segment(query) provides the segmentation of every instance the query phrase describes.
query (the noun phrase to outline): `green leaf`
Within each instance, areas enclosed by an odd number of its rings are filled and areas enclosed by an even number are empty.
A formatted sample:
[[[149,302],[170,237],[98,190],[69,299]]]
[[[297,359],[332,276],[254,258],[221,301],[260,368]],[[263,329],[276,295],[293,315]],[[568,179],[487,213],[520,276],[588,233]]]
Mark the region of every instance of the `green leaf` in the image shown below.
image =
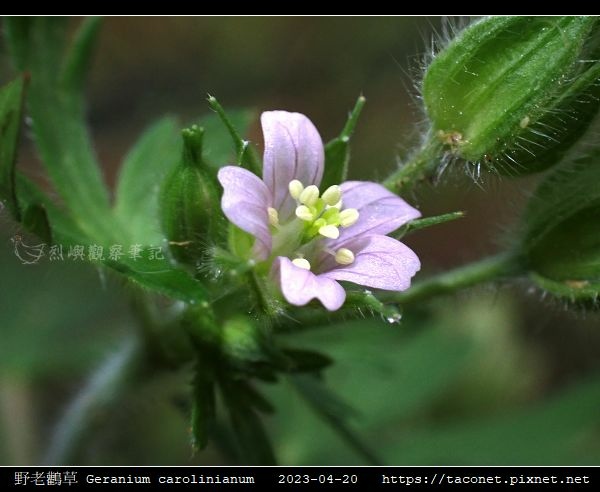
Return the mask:
[[[249,402],[246,393],[239,390],[239,386],[233,381],[222,379],[220,386],[223,399],[229,413],[231,422],[242,459],[243,464],[260,465],[276,465],[276,459],[268,436],[259,417],[253,407],[256,402]]]
[[[352,415],[352,410],[318,380],[314,376],[308,375],[298,375],[290,377],[294,386],[316,413],[322,418],[343,438],[346,443],[367,461],[370,465],[380,465],[382,462],[373,451],[346,422],[349,416]]]
[[[121,168],[117,185],[114,211],[117,217],[126,228],[131,239],[136,242],[146,244],[161,244],[164,237],[161,228],[158,206],[158,200],[161,184],[167,175],[175,166],[180,159],[181,151],[181,142],[178,132],[176,122],[171,118],[163,118],[146,130],[125,158]]]
[[[304,348],[326,351],[336,362],[326,373],[329,386],[359,412],[361,426],[377,425],[396,417],[411,415],[426,402],[448,385],[460,370],[472,347],[467,337],[461,335],[446,322],[441,326],[430,321],[416,333],[407,333],[397,321],[385,322],[374,320],[364,320],[344,323],[288,336],[289,340]]]
[[[394,462],[409,465],[516,465],[595,465],[600,457],[600,451],[597,445],[597,428],[598,402],[600,398],[600,380],[596,379],[572,387],[540,404],[508,413],[504,412],[495,417],[430,428],[420,428],[413,426],[404,433],[404,439],[382,439],[381,445],[392,458]]]
[[[340,135],[326,144],[325,149],[325,168],[321,188],[326,190],[329,186],[338,185],[346,179],[348,165],[350,157],[350,149],[349,142],[366,100],[363,96],[360,96],[349,116],[345,126]]]
[[[70,48],[67,47],[65,18],[40,18],[22,19],[10,18],[6,21],[8,38],[17,66],[31,73],[29,108],[38,147],[54,186],[64,200],[67,210],[62,211],[27,179],[19,179],[26,196],[23,200],[37,219],[29,225],[39,224],[41,208],[47,213],[53,232],[53,240],[69,245],[97,245],[104,248],[104,264],[123,274],[139,285],[178,299],[193,302],[207,299],[208,295],[204,287],[185,272],[177,269],[166,259],[131,258],[125,255],[118,260],[108,258],[110,246],[135,241],[142,249],[162,241],[158,221],[150,218],[157,203],[151,199],[145,201],[155,178],[180,156],[169,150],[169,145],[177,149],[177,137],[173,139],[174,123],[166,121],[154,128],[152,134],[144,139],[129,156],[122,174],[115,216],[110,209],[107,191],[94,155],[83,117],[82,84],[89,55],[99,25],[97,19],[85,21]],[[143,165],[159,170],[152,173]]]
[[[214,381],[209,369],[201,362],[197,365],[194,378],[192,398],[192,409],[191,424],[194,449],[199,450],[204,449],[208,443],[209,435],[214,424],[215,416],[215,386]]]
[[[22,265],[7,246],[11,244],[5,235],[0,234],[3,249],[0,255],[0,270],[8,281],[0,297],[0,310],[2,317],[0,328],[0,373],[9,379],[14,376],[17,381],[29,379],[42,387],[50,381],[67,380],[88,370],[102,359],[107,351],[114,349],[115,343],[132,325],[126,301],[121,290],[110,281],[105,289],[101,287],[97,272],[93,269],[84,269],[66,258],[67,248],[63,251],[64,261],[48,262],[48,248],[45,255],[37,265]],[[110,314],[110,323],[106,324],[108,311]],[[33,309],[24,309],[27,304]],[[41,322],[40,313],[44,314]]]
[[[21,173],[17,173],[17,188],[20,205],[22,209],[27,210],[33,207],[41,209],[47,216],[47,221],[50,226],[52,240],[57,243],[67,244],[83,244],[89,241],[86,236],[77,224],[66,211],[62,210],[43,192],[39,188],[35,183]],[[31,230],[36,234],[40,232],[35,229]],[[37,221],[30,225],[34,226]],[[44,236],[39,236],[45,239]]]
[[[333,360],[328,356],[319,352],[305,349],[287,348],[282,350],[283,354],[289,359],[288,367],[284,368],[288,371],[293,372],[318,372],[323,370],[332,364]]]
[[[15,190],[15,169],[17,148],[23,103],[25,78],[19,78],[0,89],[0,206],[3,202],[15,218],[19,221],[20,211]]]
[[[174,268],[168,259],[161,260],[157,259],[140,258],[136,260],[124,256],[118,262],[106,258],[103,263],[114,270],[126,276],[128,280],[139,286],[165,295],[170,297],[192,303],[198,303],[209,299],[209,294],[204,286],[184,271]],[[105,246],[105,251],[109,250]]]
[[[91,17],[83,20],[81,25],[73,41],[72,46],[67,55],[61,75],[62,79],[61,82],[66,91],[82,92],[85,79],[91,63],[92,54],[95,47],[97,36],[102,23],[102,19],[98,17]]]
[[[115,227],[110,214],[108,194],[95,157],[84,120],[84,109],[82,92],[75,89],[74,80],[82,78],[78,71],[84,61],[71,61],[81,59],[79,53],[89,52],[83,45],[89,45],[95,31],[86,24],[82,27],[86,33],[78,38],[78,43],[73,46],[71,53],[67,53],[66,19],[44,17],[23,19],[6,18],[7,38],[18,68],[29,72],[31,79],[28,101],[30,114],[38,150],[55,187],[67,206],[74,219],[85,232],[95,237],[109,237]],[[71,75],[63,78],[65,64],[70,67]],[[63,80],[70,80],[74,82],[63,85]]]
[[[22,176],[18,176],[19,196],[28,203],[33,203],[41,205],[47,214],[52,228],[53,240],[56,244],[89,246],[95,244],[104,248],[104,260],[99,262],[124,275],[131,281],[141,287],[187,302],[199,302],[209,299],[209,294],[202,284],[193,278],[186,272],[173,266],[167,258],[158,258],[150,259],[147,245],[138,244],[142,254],[138,259],[130,257],[126,241],[127,237],[119,239],[116,235],[114,238],[98,239],[91,238],[83,232],[67,213],[61,210],[30,181]],[[124,248],[123,254],[118,261],[111,260],[109,255],[110,247],[115,244],[121,244]]]
[[[42,205],[35,204],[27,207],[24,212],[22,222],[25,227],[47,243],[52,243],[52,233],[47,213]]]

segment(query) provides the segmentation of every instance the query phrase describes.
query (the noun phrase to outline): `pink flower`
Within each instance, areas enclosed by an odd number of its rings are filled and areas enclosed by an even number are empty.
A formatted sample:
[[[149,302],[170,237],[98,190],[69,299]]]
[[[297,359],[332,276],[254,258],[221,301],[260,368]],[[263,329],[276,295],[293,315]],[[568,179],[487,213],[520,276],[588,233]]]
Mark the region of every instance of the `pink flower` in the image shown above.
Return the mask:
[[[300,306],[316,298],[329,310],[338,310],[343,304],[347,293],[337,281],[346,281],[373,288],[400,291],[408,289],[412,277],[420,268],[420,262],[414,252],[402,243],[385,235],[421,215],[418,211],[380,185],[372,182],[348,181],[322,191],[318,189],[323,175],[324,149],[320,135],[310,120],[302,114],[282,111],[262,113],[261,120],[265,141],[262,180],[249,171],[237,166],[226,166],[219,170],[218,179],[223,187],[222,208],[226,216],[232,223],[256,238],[252,254],[257,261],[270,261],[272,277],[279,283],[282,294],[289,303]]]

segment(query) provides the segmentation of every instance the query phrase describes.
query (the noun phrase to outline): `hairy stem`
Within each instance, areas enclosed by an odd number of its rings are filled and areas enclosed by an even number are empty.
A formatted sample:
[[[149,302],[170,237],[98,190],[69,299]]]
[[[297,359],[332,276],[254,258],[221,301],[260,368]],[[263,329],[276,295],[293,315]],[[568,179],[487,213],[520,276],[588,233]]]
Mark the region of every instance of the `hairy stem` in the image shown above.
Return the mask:
[[[411,155],[407,162],[402,165],[399,169],[391,174],[382,184],[391,191],[398,193],[407,191],[411,189],[417,184],[422,181],[433,176],[439,164],[442,155],[442,151],[438,142],[433,137],[429,136],[424,139],[420,148]]]
[[[519,258],[513,254],[502,253],[440,274],[414,284],[409,290],[399,293],[389,293],[380,297],[386,302],[393,302],[404,306],[426,300],[436,296],[448,294],[465,288],[518,274],[521,269]]]

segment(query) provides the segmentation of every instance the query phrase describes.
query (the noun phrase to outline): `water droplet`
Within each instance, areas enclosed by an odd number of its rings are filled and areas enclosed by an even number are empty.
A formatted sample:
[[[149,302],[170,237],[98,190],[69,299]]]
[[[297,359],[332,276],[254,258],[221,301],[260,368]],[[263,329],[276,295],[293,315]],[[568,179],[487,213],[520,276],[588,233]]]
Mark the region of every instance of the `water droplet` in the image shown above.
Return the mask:
[[[387,317],[386,316],[386,321],[391,324],[395,324],[400,322],[402,318],[402,316],[400,313],[396,313]]]

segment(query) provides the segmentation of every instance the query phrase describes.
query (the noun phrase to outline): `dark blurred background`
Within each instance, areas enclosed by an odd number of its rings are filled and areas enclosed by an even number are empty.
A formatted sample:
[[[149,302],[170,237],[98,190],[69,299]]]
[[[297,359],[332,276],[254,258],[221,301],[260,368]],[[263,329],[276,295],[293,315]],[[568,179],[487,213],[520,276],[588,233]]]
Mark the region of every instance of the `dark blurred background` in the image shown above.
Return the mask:
[[[329,350],[338,363],[328,374],[328,384],[357,410],[353,424],[389,464],[598,464],[600,457],[600,335],[598,314],[571,310],[531,289],[525,281],[475,289],[422,306],[401,323],[390,325],[377,320],[362,320],[297,337],[297,344]],[[326,140],[336,136],[360,93],[368,99],[352,143],[351,178],[378,179],[395,168],[418,138],[423,119],[415,86],[432,39],[443,37],[445,25],[440,18],[233,17],[187,18],[105,18],[89,81],[89,121],[108,184],[114,185],[121,159],[146,126],[165,113],[178,116],[182,125],[207,112],[206,95],[215,95],[227,109],[251,108],[257,116],[248,138],[260,147],[262,143],[257,117],[262,110],[285,109],[307,113]],[[21,229],[0,212],[1,237],[0,260],[0,464],[38,463],[64,407],[102,360],[135,325],[121,282],[89,267],[66,262],[59,264],[20,265],[10,240]],[[468,212],[463,220],[421,231],[406,239],[423,261],[422,277],[501,250],[509,242],[520,212],[537,178],[499,179],[484,175],[476,181],[460,168],[448,170],[438,186],[427,185],[406,199],[420,208],[425,216],[458,210]],[[99,418],[98,428],[77,460],[83,464],[150,464],[227,463],[217,448],[192,457],[185,400],[189,373],[172,373],[150,381]],[[267,388],[279,412],[266,420],[282,464],[354,464],[363,462],[296,396],[285,381]],[[26,134],[19,165],[35,178],[44,176]],[[12,74],[5,45],[0,41],[0,78],[4,83]]]

